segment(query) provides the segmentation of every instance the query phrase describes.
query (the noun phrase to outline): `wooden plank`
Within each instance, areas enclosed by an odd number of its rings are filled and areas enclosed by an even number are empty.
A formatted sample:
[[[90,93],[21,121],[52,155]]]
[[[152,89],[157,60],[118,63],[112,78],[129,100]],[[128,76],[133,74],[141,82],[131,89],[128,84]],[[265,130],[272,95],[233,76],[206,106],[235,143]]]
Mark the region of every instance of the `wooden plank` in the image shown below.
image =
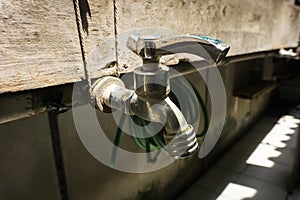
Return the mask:
[[[283,47],[296,46],[299,35],[300,25],[299,10],[292,6],[293,2],[282,0],[275,1],[269,0],[264,1],[256,0],[247,0],[243,1],[235,0],[212,0],[208,1],[182,0],[173,1],[169,0],[162,1],[158,0],[149,1],[145,0],[120,0],[119,29],[120,33],[128,31],[137,28],[141,28],[154,27],[171,29],[179,34],[188,34],[190,33],[207,35],[218,38],[229,44],[231,48],[229,55],[237,55],[261,51],[265,51]]]
[[[1,12],[0,13],[0,30],[1,34],[0,41],[0,93],[18,91],[39,88],[73,82],[83,79],[83,73],[81,55],[77,30],[73,5],[73,1],[67,0],[54,1],[32,0],[17,1],[9,0],[7,1],[0,1]],[[88,49],[94,45],[96,39],[104,38],[108,35],[113,34],[113,22],[112,18],[113,8],[111,1],[96,1],[92,3],[91,8],[92,19],[89,19],[90,35],[86,36]]]
[[[89,30],[85,32],[85,39],[86,43],[89,67],[92,72],[92,77],[96,77],[100,76],[104,73],[103,70],[107,63],[115,60],[115,53],[114,46],[115,48],[114,29],[114,16],[113,1],[109,0],[100,0],[102,1],[94,0],[89,0],[89,5],[91,13],[91,17],[87,17]]]
[[[231,45],[230,55],[236,55],[268,50],[296,45],[300,29],[299,10],[288,1],[283,0],[273,1],[247,0],[243,1],[233,0],[211,0],[207,1],[185,0],[155,0],[151,1],[145,0],[119,0],[118,8],[119,14],[118,34],[138,28],[158,27],[172,30],[180,34],[189,33],[209,35],[220,39]],[[0,0],[0,30],[1,34],[0,41],[0,93],[26,90],[74,82],[84,78],[73,4],[71,0],[52,1],[34,0],[15,1],[11,0],[4,1]],[[90,0],[89,4],[91,19],[86,9],[85,15],[87,23],[85,27],[89,34],[85,33],[86,44],[92,77],[97,77],[109,73],[114,73],[114,69],[104,70],[105,65],[109,62],[115,60],[114,39],[114,18],[113,1],[109,0],[96,1]],[[121,54],[121,64],[129,65],[129,71],[139,63],[129,53]],[[126,37],[120,44],[121,51],[124,51],[126,44]],[[88,6],[87,1],[81,0],[82,4]]]
[[[11,91],[23,90],[65,83],[76,80],[75,76],[77,68],[81,65],[79,44],[76,29],[76,25],[74,19],[74,13],[71,1],[33,1],[29,0],[21,1],[1,1],[2,10],[0,19],[1,21],[0,30],[1,34],[0,43],[0,57],[1,61],[0,70],[1,72],[0,93]]]

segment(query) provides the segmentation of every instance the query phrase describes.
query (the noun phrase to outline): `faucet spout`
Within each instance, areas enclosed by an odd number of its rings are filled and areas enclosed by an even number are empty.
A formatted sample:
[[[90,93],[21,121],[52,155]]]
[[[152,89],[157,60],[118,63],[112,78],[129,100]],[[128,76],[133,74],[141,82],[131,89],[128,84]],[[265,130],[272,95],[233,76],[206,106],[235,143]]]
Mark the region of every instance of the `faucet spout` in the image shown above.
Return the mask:
[[[157,37],[143,37],[138,35],[134,35],[130,36],[127,42],[127,47],[141,57],[142,57],[144,62],[148,60],[155,62],[157,62],[161,56],[166,55],[180,53],[185,53],[194,54],[212,62],[214,64],[218,64],[224,59],[230,48],[230,46],[219,40],[208,36],[188,34],[189,35],[181,35],[163,38]]]

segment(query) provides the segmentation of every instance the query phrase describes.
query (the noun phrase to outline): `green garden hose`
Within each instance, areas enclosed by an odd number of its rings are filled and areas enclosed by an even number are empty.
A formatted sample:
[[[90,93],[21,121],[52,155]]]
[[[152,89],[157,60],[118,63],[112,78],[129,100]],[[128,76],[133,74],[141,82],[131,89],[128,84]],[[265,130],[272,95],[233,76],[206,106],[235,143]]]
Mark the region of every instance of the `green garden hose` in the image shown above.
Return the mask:
[[[162,148],[165,148],[165,144],[161,134],[157,134],[152,137],[152,131],[147,125],[149,122],[138,117],[135,114],[132,118],[138,126],[144,127],[143,130],[146,136],[151,136],[146,138],[141,138],[137,136],[136,131],[132,123],[131,124],[131,129],[133,138],[136,144],[147,152],[150,152],[158,150]],[[208,115],[205,104],[202,99],[196,88],[188,81],[189,85],[191,85],[193,90],[192,92],[188,89],[189,87],[182,81],[174,81],[173,83],[175,88],[179,88],[178,89],[183,92],[184,97],[191,97],[191,98],[188,98],[188,108],[193,107],[199,103],[201,109],[203,113],[204,127],[202,131],[197,135],[197,139],[203,137],[206,133],[208,129],[209,124],[209,120]],[[124,113],[120,119],[120,123],[116,133],[116,136],[114,141],[115,147],[112,154],[111,164],[114,166],[117,153],[117,147],[119,147],[122,132],[122,128],[124,123]],[[195,109],[190,109],[189,112],[190,116],[188,116],[191,120],[190,124],[196,123],[198,119],[197,110]],[[180,107],[178,99],[172,93],[170,96],[174,96],[172,99],[175,104]],[[196,94],[196,98],[192,98],[193,91]]]

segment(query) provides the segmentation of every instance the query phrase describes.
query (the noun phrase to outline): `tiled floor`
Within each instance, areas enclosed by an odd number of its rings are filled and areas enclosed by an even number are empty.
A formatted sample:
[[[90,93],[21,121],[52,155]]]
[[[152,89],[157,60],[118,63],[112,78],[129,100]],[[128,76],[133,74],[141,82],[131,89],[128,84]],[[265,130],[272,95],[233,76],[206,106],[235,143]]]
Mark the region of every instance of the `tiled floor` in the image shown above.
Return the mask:
[[[208,200],[212,199],[225,200],[243,200],[247,199],[270,200],[300,200],[300,188],[294,191],[292,195],[288,195],[287,186],[291,179],[296,147],[297,136],[299,131],[300,119],[300,109],[294,109],[287,115],[272,117],[263,117],[255,127],[238,143],[233,147],[206,173],[179,198],[181,200],[190,200],[195,199]]]

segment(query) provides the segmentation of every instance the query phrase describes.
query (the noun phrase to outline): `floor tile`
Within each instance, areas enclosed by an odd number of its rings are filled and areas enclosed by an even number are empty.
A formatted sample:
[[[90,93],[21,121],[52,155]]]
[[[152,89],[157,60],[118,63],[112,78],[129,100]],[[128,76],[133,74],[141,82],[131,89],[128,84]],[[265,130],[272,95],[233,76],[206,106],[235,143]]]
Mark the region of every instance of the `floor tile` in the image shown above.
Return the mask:
[[[274,126],[274,127],[265,137],[261,142],[262,143],[267,144],[280,148],[290,148],[290,149],[294,148],[296,143],[295,142],[297,137],[296,137],[297,135],[295,130],[284,126],[279,124],[278,124]]]
[[[267,182],[274,184],[279,185],[285,188],[289,179],[289,177],[292,172],[292,171],[291,167],[284,165],[276,163],[272,168],[269,168],[257,166],[252,165],[247,168],[244,174],[245,175]]]
[[[239,173],[243,173],[246,169],[247,168],[247,164],[246,161],[249,156],[248,155],[244,155],[233,153],[228,153],[222,157],[216,164],[217,167],[222,168]]]
[[[195,184],[197,186],[204,190],[219,194],[220,193],[224,190],[229,183],[232,183],[236,181],[240,175],[239,173],[236,173],[228,170],[215,167],[212,167],[208,172],[204,174],[204,176],[199,179]]]
[[[206,199],[214,198],[218,200],[240,200],[244,199],[273,200],[284,200],[288,198],[287,189],[288,182],[291,177],[295,157],[296,145],[298,138],[299,121],[293,115],[287,115],[279,118],[271,117],[264,117],[235,145],[216,163],[214,167],[201,177],[190,189],[188,194],[185,194],[186,199]],[[300,200],[300,186],[288,199],[289,200]],[[202,196],[204,198],[197,198]]]
[[[230,183],[223,191],[219,196],[217,199],[218,200],[237,200],[248,199],[252,198],[257,194],[257,190],[253,189],[255,188],[248,187],[238,184],[234,183]]]
[[[300,187],[298,186],[295,190],[292,195],[291,194],[289,200],[299,200],[300,198]]]
[[[241,141],[232,147],[228,152],[229,154],[232,153],[242,155],[251,155],[253,152],[257,147],[260,143],[251,143],[251,142],[247,140],[242,140],[244,141]]]
[[[218,196],[218,194],[207,191],[202,189],[197,186],[194,185],[188,189],[178,200],[215,200]]]
[[[279,157],[282,156],[282,152],[279,151],[278,148],[275,147],[270,145],[263,144],[259,144],[256,148],[248,158],[246,161],[247,164],[270,168],[274,166],[275,164],[276,163],[272,160]]]
[[[257,191],[256,192],[256,194],[250,199],[265,200],[284,200],[287,194],[286,189],[282,187],[269,183],[250,177],[246,176],[247,175],[241,175],[236,183],[246,187],[252,188]]]
[[[285,148],[287,149],[279,149],[277,150],[281,152],[281,156],[274,158],[271,159],[276,163],[282,164],[286,165],[291,166],[294,164],[294,160],[296,159],[295,154],[295,149],[291,149]]]

